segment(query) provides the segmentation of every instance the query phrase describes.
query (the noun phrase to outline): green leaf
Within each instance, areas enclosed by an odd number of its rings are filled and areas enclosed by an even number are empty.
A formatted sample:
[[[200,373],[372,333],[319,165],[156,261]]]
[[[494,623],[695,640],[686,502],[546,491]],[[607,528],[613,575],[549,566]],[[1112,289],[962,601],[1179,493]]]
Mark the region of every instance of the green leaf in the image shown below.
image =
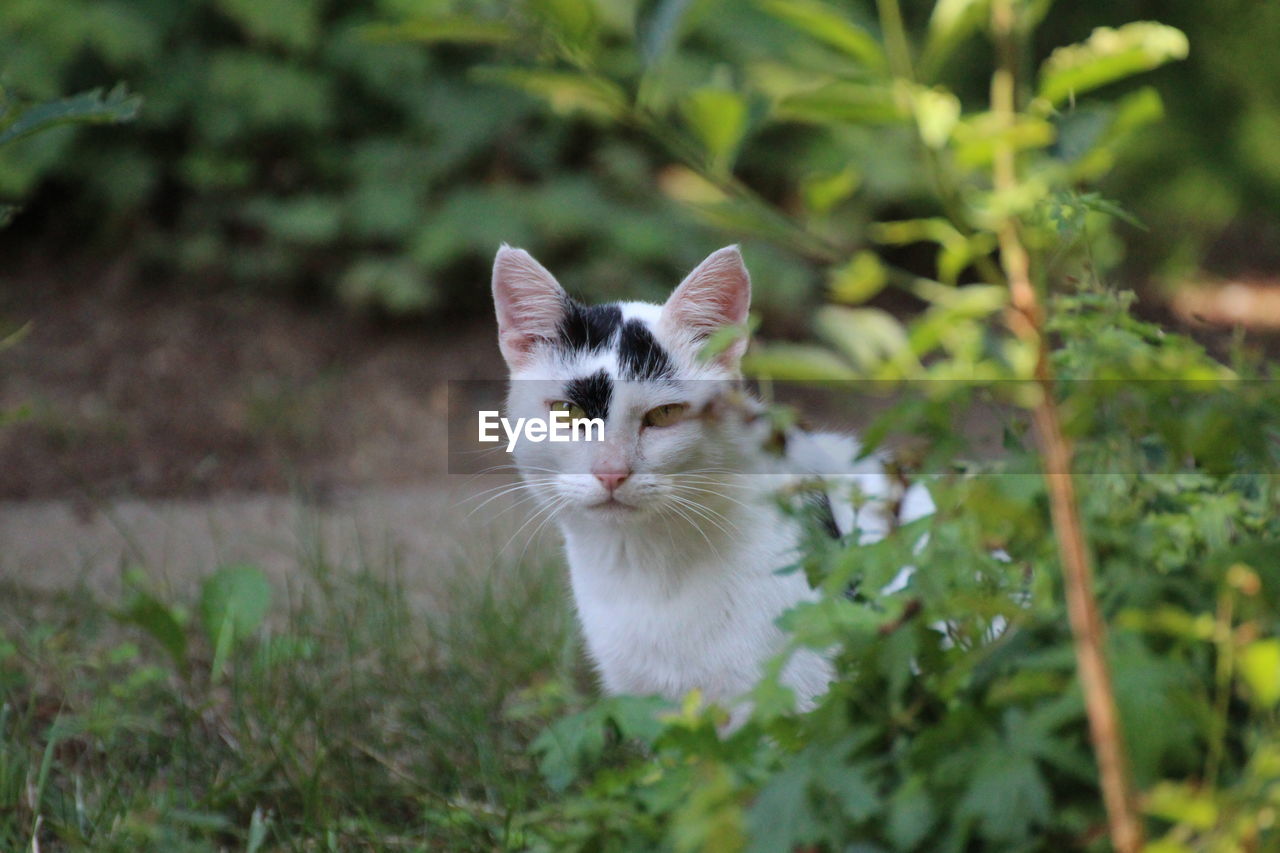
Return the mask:
[[[849,304],[859,304],[870,299],[882,290],[888,282],[887,272],[878,255],[870,251],[861,251],[847,262],[831,271],[829,283],[829,293],[833,300]]]
[[[862,184],[862,172],[855,166],[851,164],[838,171],[814,173],[807,176],[802,180],[800,191],[807,207],[815,213],[824,214],[853,195]]]
[[[881,617],[869,608],[843,598],[824,597],[818,600],[799,604],[784,613],[778,620],[778,624],[791,635],[796,643],[810,648],[823,649],[854,636],[866,637],[875,633],[880,627]]]
[[[1049,121],[1031,116],[1018,116],[1012,125],[1008,126],[998,117],[990,113],[982,113],[962,119],[953,130],[955,158],[958,164],[971,168],[979,168],[991,163],[998,145],[1002,144],[1010,146],[1016,151],[1047,147],[1055,140],[1055,128]]]
[[[260,198],[251,200],[243,205],[243,214],[246,220],[256,223],[276,237],[290,242],[312,245],[324,244],[336,238],[342,229],[342,206],[340,201],[334,197],[316,194],[287,198]]]
[[[235,623],[230,614],[226,613],[216,633],[216,639],[213,644],[214,651],[210,668],[214,682],[219,681],[224,670],[226,662],[234,645],[235,633]]]
[[[516,31],[501,21],[487,20],[463,16],[438,16],[412,19],[392,24],[372,24],[361,27],[361,35],[368,40],[381,43],[400,42],[413,42],[423,44],[450,43],[463,44],[504,44],[517,38]]]
[[[703,343],[698,353],[698,359],[703,362],[709,362],[725,352],[736,343],[750,338],[752,321],[745,325],[732,325],[721,327],[711,334]]]
[[[637,5],[635,30],[645,64],[650,67],[667,55],[678,43],[683,32],[690,8],[697,0],[650,0]]]
[[[1186,58],[1189,47],[1185,34],[1173,27],[1149,21],[1128,23],[1117,29],[1106,27],[1096,28],[1085,42],[1055,49],[1041,67],[1038,96],[1055,105],[1074,96],[1139,73],[1155,69],[1167,62]]]
[[[326,127],[335,120],[336,78],[305,64],[246,49],[227,49],[211,52],[207,57],[204,72],[211,103],[201,102],[202,110],[193,117],[204,144],[217,143],[266,128],[296,127],[316,131]]]
[[[262,807],[258,806],[252,812],[245,853],[258,853],[265,845],[271,821],[269,814],[263,812]]]
[[[822,124],[884,124],[904,122],[910,117],[887,86],[840,81],[822,85],[816,88],[788,95],[780,99],[774,110],[775,118],[781,121],[792,121]]]
[[[253,37],[298,50],[308,50],[317,43],[321,30],[320,7],[316,0],[290,0],[286,2],[263,2],[259,0],[217,0],[217,7]]]
[[[179,670],[185,673],[188,665],[186,632],[178,612],[161,601],[145,588],[145,579],[141,572],[135,569],[126,573],[125,582],[131,591],[124,609],[111,613],[117,621],[139,627],[154,639],[167,651]]]
[[[1057,116],[1058,134],[1057,155],[1072,166],[1072,174],[1085,181],[1096,179],[1110,170],[1115,162],[1117,153],[1136,130],[1161,120],[1164,115],[1164,106],[1158,91],[1151,87],[1143,87],[1108,105],[1068,111]]]
[[[133,120],[137,116],[142,104],[142,97],[128,94],[122,83],[103,96],[102,89],[97,89],[66,98],[47,103],[29,107],[0,126],[0,145],[7,144],[47,129],[66,124],[99,123],[119,123]]]
[[[792,849],[795,845],[817,841],[822,837],[823,827],[814,810],[810,788],[812,773],[804,760],[795,760],[791,766],[774,775],[760,792],[748,815],[748,824],[750,841],[749,853],[775,853]]]
[[[892,794],[889,801],[888,818],[885,829],[889,839],[899,850],[914,850],[924,838],[928,836],[936,818],[931,798],[921,776],[912,776]]]
[[[1250,643],[1241,650],[1239,656],[1239,665],[1241,677],[1248,686],[1252,700],[1261,709],[1270,709],[1280,703],[1280,639],[1265,639]]]
[[[1052,803],[1049,789],[1033,759],[1025,754],[1011,753],[995,745],[987,749],[974,771],[957,809],[959,815],[978,819],[982,833],[988,840],[1000,842],[1020,841],[1029,837],[1033,828],[1048,822],[1052,813]]]
[[[258,629],[269,610],[272,594],[271,586],[262,570],[253,565],[232,565],[221,568],[202,583],[200,603],[201,619],[211,643],[215,644],[241,641]],[[230,632],[230,640],[224,638],[224,632]]]
[[[615,121],[622,118],[627,108],[628,100],[624,91],[611,81],[578,73],[535,69],[500,67],[483,67],[475,70],[473,77],[484,82],[495,82],[518,88],[545,99],[555,112],[563,115],[582,113],[601,119]]]
[[[943,89],[915,87],[911,95],[920,139],[930,148],[939,149],[945,147],[958,123],[961,113],[961,105],[959,99],[952,93]]]
[[[841,812],[851,821],[855,823],[867,820],[879,810],[880,802],[866,766],[847,763],[840,750],[828,750],[824,756],[813,763],[813,778],[814,784],[831,795]]]
[[[884,51],[878,41],[863,28],[850,21],[840,11],[817,0],[757,0],[757,5],[772,16],[824,43],[836,48],[861,64],[878,71],[888,67]]]
[[[597,9],[594,3],[581,0],[528,0],[528,5],[558,38],[562,47],[574,52],[586,51],[592,47],[598,27]]]
[[[725,172],[731,166],[734,155],[746,132],[748,113],[746,101],[738,94],[724,89],[707,87],[691,91],[680,103],[680,111],[685,121],[708,153],[711,167],[714,171]]]
[[[637,739],[650,745],[665,728],[661,714],[671,708],[671,703],[656,697],[618,696],[601,700],[588,709],[555,722],[536,738],[530,749],[539,756],[539,768],[549,785],[556,791],[563,791],[578,777],[587,764],[598,760],[604,752],[609,727],[614,726],[623,739]]]
[[[862,378],[848,364],[829,350],[822,347],[798,344],[773,343],[758,348],[747,353],[743,360],[743,370],[750,375],[782,380],[811,381],[836,381]]]
[[[939,0],[934,6],[929,22],[927,38],[921,64],[931,71],[937,69],[960,43],[978,30],[987,18],[990,0]]]
[[[1187,826],[1202,830],[1212,829],[1218,823],[1219,809],[1212,793],[1185,783],[1161,781],[1143,797],[1143,812],[1161,818],[1174,824]]]
[[[815,324],[818,334],[837,347],[864,376],[875,374],[888,364],[899,361],[905,354],[912,363],[907,332],[898,320],[883,310],[872,308],[852,308],[840,306],[825,306],[816,313]]]

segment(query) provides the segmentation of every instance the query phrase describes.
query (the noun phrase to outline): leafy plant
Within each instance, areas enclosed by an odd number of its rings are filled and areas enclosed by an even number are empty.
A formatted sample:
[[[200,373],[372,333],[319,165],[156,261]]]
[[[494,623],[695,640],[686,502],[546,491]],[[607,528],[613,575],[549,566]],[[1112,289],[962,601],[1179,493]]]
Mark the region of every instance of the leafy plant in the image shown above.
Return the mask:
[[[0,8],[0,78],[12,93],[43,101],[108,74],[129,80],[150,104],[128,136],[80,138],[63,129],[0,150],[0,194],[30,196],[43,186],[74,189],[64,217],[81,223],[77,247],[90,252],[103,241],[158,272],[200,275],[268,290],[308,293],[369,310],[399,314],[480,306],[475,284],[501,241],[524,244],[553,260],[570,286],[602,296],[659,294],[703,255],[709,232],[688,225],[668,201],[649,191],[656,167],[653,148],[630,135],[601,130],[592,121],[547,122],[532,99],[509,89],[476,86],[467,71],[488,46],[514,36],[509,29],[448,16],[412,33],[431,50],[390,43],[376,21],[406,8],[399,0],[274,0],[269,4],[214,0],[175,5],[161,0],[16,0]],[[809,284],[805,268],[768,247],[757,249],[756,264],[771,268],[776,305]],[[486,1],[470,7],[498,12],[503,5]],[[27,219],[35,231],[45,220]]]
[[[575,760],[581,781],[566,799],[526,816],[534,849],[1038,849],[1113,847],[1137,853],[1150,830],[1162,833],[1157,850],[1266,846],[1278,776],[1244,757],[1276,743],[1276,721],[1247,671],[1271,682],[1271,647],[1252,644],[1274,630],[1277,616],[1263,592],[1280,534],[1275,522],[1276,401],[1247,357],[1228,370],[1193,344],[1129,317],[1130,296],[1107,287],[1097,255],[1118,206],[1082,187],[1107,169],[1122,138],[1161,115],[1156,92],[1141,88],[1106,106],[1077,107],[1076,96],[1187,55],[1183,33],[1150,21],[1097,30],[1081,44],[1054,50],[1034,75],[1024,64],[1027,44],[1047,5],[1010,0],[937,4],[917,49],[895,0],[878,0],[875,21],[824,3],[758,3],[757,13],[796,32],[789,50],[731,67],[705,68],[678,48],[699,33],[696,10],[676,1],[643,6],[631,43],[606,19],[550,3],[521,6],[543,35],[527,64],[485,69],[483,76],[545,97],[552,107],[652,133],[678,159],[663,188],[713,225],[775,241],[827,265],[834,299],[814,324],[823,345],[765,345],[748,354],[747,369],[771,379],[905,382],[914,399],[870,432],[871,444],[891,426],[941,438],[925,477],[940,509],[927,531],[908,525],[877,545],[815,542],[801,563],[827,597],[784,616],[796,646],[839,647],[840,678],[818,710],[796,717],[774,664],[758,687],[753,722],[730,737],[718,736],[716,710],[700,711],[696,698],[661,731],[625,726],[647,749],[613,754],[599,749],[617,711],[571,717],[539,742],[558,787]],[[961,462],[954,412],[978,398],[1012,404],[1028,413],[1035,449],[1011,432],[1008,459],[988,465]],[[850,215],[887,147],[913,163],[935,210],[926,215],[864,224]],[[829,165],[770,196],[749,181],[752,140],[798,127],[830,152]],[[982,32],[996,56],[986,103],[977,104],[946,85],[947,56]],[[907,324],[865,303],[888,286],[908,292],[924,309]],[[900,246],[932,246],[935,273],[898,262]],[[883,593],[901,565],[918,567],[906,590]],[[618,49],[633,51],[629,65],[604,58]],[[1237,418],[1256,429],[1223,432]],[[854,580],[866,601],[843,595]]]
[[[128,122],[136,119],[142,100],[136,96],[130,96],[122,84],[105,94],[100,90],[93,90],[70,97],[38,104],[24,105],[9,98],[4,88],[0,87],[0,146],[8,145],[62,125],[112,123]],[[0,205],[0,228],[9,223],[17,209],[14,205]]]

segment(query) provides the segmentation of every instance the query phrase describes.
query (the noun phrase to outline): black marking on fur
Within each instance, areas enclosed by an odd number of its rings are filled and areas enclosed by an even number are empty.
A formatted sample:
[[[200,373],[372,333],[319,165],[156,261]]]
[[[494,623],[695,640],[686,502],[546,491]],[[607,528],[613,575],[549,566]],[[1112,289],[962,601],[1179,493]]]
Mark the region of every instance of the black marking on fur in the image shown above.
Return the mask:
[[[607,418],[612,394],[612,380],[604,369],[588,376],[574,379],[566,384],[566,394],[570,401],[581,407],[588,418]]]
[[[586,306],[572,299],[568,299],[559,329],[560,343],[563,348],[573,351],[595,351],[605,347],[622,323],[622,310],[617,304]]]
[[[674,368],[666,351],[662,348],[644,323],[637,319],[631,319],[622,326],[618,347],[620,374],[622,378],[633,380],[651,380],[674,377]]]
[[[808,503],[812,510],[815,520],[826,534],[835,539],[839,539],[842,535],[835,518],[829,495],[824,491],[815,491],[808,494]]]

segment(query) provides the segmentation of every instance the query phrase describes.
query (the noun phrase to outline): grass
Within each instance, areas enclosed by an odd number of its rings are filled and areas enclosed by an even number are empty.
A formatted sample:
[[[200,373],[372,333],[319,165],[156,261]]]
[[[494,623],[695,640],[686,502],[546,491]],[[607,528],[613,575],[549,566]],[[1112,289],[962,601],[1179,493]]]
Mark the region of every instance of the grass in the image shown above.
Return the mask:
[[[97,850],[493,850],[520,846],[519,828],[512,819],[547,794],[527,746],[547,722],[581,701],[590,688],[577,645],[560,566],[547,556],[525,554],[520,564],[459,554],[429,608],[415,606],[398,566],[334,566],[315,553],[299,558],[301,580],[256,633],[236,644],[221,672],[213,672],[214,649],[198,628],[197,601],[163,601],[186,635],[186,651],[177,656],[145,631],[119,618],[126,599],[106,600],[84,589],[48,594],[8,583],[0,592],[0,850],[92,849]]]

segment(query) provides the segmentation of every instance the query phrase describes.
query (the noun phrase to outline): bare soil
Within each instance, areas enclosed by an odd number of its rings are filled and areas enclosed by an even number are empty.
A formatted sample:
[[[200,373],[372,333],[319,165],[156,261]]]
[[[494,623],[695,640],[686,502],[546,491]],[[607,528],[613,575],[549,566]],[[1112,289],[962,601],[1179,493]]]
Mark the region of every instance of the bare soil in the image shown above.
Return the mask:
[[[196,497],[221,492],[300,492],[321,497],[340,490],[399,486],[437,477],[445,468],[446,379],[493,378],[502,375],[492,329],[484,325],[380,324],[331,310],[310,309],[282,299],[242,293],[202,293],[190,286],[138,287],[131,271],[76,268],[61,265],[6,275],[0,282],[0,331],[27,328],[0,356],[0,409],[13,419],[0,433],[0,501],[59,498]]]

